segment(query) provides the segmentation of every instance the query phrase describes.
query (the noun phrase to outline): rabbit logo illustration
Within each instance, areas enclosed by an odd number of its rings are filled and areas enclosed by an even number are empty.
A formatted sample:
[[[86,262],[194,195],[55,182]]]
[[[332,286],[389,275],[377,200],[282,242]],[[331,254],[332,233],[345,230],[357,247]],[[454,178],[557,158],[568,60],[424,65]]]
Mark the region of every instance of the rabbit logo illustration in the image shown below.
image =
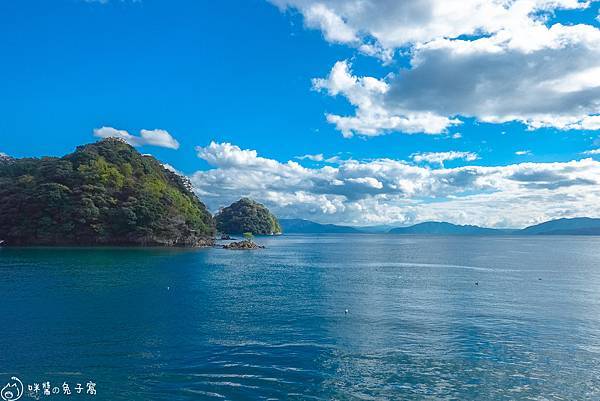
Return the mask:
[[[22,382],[18,378],[13,376],[10,382],[5,385],[0,391],[0,396],[3,401],[17,401],[22,397],[24,388]]]

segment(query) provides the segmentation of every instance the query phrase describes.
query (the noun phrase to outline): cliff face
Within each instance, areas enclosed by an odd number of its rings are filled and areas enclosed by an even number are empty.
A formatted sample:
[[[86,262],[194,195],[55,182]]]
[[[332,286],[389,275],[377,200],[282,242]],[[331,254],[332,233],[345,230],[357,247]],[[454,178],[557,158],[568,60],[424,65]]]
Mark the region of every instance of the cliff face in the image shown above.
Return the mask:
[[[120,140],[110,138],[95,143],[81,146],[73,153],[61,158],[13,159],[0,163],[0,239],[5,240],[8,245],[136,245],[159,246],[194,246],[210,244],[215,231],[214,220],[206,208],[190,190],[188,184],[184,178],[164,168],[160,162],[150,156],[143,156],[134,148]]]
[[[228,207],[224,208],[215,216],[218,231],[229,234],[237,234],[249,232],[258,235],[280,234],[282,230],[276,217],[263,205],[247,198],[243,198]]]

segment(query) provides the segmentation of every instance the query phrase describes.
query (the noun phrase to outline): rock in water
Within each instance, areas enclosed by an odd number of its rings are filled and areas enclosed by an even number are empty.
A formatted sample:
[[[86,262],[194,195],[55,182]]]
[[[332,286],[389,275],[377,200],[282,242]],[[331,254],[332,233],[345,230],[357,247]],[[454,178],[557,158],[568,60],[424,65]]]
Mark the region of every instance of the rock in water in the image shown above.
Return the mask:
[[[224,249],[235,250],[245,250],[264,249],[265,247],[257,244],[252,241],[248,241],[244,240],[245,241],[234,242],[224,245],[223,246]]]

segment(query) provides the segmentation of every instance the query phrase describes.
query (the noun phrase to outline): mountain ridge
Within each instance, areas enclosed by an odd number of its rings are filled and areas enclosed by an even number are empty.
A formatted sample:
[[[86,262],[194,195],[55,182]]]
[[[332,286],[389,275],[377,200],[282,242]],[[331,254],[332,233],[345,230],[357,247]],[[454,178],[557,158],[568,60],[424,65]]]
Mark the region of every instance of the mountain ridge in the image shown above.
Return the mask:
[[[395,228],[387,232],[390,234],[422,234],[445,235],[503,235],[502,231],[496,229],[488,228],[472,225],[458,225],[446,222],[423,222],[411,226]]]
[[[360,233],[360,231],[354,227],[330,224],[323,224],[304,219],[279,219],[279,223],[280,223],[284,233],[292,234],[305,233]]]
[[[280,219],[284,231],[291,234],[306,233],[344,233],[363,234],[384,233],[400,235],[481,235],[488,236],[511,235],[600,235],[600,218],[579,217],[577,218],[565,218],[553,220],[526,227],[522,229],[500,229],[484,227],[473,225],[458,225],[453,223],[432,221],[419,223],[404,227],[395,227],[383,232],[382,228],[387,226],[376,226],[363,228],[352,226],[329,224],[323,224],[304,219]]]
[[[552,220],[524,228],[521,232],[527,235],[600,235],[600,219],[596,218],[582,217],[576,218],[564,218]]]

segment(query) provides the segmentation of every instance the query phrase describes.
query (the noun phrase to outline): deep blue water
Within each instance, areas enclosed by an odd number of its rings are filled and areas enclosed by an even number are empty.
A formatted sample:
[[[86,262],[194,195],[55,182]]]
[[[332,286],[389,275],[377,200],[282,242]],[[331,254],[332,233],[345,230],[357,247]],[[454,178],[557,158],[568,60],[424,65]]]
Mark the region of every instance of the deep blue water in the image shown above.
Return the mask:
[[[0,249],[0,386],[15,374],[25,383],[49,381],[53,384],[97,382],[98,400],[388,400],[419,399],[444,400],[600,400],[600,237],[411,237],[376,235],[334,235],[326,236],[290,236],[260,239],[268,248],[260,251],[129,249]],[[40,399],[93,399],[83,395],[66,397],[55,395]]]

